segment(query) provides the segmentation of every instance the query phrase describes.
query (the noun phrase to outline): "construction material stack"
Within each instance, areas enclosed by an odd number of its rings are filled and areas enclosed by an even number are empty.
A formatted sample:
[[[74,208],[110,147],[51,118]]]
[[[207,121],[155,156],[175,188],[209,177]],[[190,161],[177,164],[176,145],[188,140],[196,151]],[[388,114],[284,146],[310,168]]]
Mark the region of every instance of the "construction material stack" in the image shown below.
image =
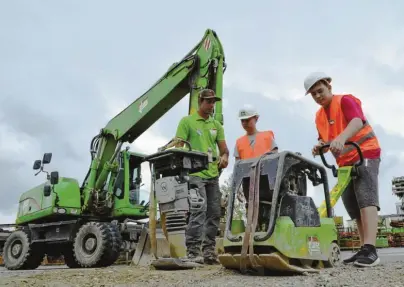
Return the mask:
[[[404,176],[399,176],[401,177],[394,177],[392,180],[392,190],[395,195],[400,198],[402,202],[401,206],[401,210],[403,214],[404,212]]]

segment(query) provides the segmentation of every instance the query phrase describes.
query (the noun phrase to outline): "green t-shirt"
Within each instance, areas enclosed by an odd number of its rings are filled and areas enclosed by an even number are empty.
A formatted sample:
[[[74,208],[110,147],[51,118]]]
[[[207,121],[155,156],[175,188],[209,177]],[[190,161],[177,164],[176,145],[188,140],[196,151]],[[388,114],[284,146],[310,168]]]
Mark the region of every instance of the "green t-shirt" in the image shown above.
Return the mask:
[[[211,148],[214,157],[220,158],[219,157],[217,142],[225,140],[224,129],[220,122],[210,117],[206,120],[197,113],[184,117],[180,121],[176,133],[176,137],[186,140],[190,143],[193,150],[207,153],[209,148]],[[218,176],[218,161],[210,163],[208,169],[197,173],[191,174],[203,178],[213,178]]]

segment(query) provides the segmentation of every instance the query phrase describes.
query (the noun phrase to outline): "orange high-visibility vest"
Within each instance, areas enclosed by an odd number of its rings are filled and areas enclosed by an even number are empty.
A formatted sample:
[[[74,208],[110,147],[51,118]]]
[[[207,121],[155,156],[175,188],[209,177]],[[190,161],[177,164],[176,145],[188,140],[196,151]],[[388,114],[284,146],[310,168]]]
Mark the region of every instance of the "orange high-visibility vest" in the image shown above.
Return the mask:
[[[246,159],[258,157],[262,155],[267,152],[271,151],[274,147],[273,148],[274,137],[274,133],[270,130],[268,131],[259,132],[256,134],[254,147],[251,147],[250,144],[249,139],[247,135],[245,135],[237,139],[236,144],[240,159]]]
[[[348,96],[361,106],[361,101],[352,95],[349,94],[345,95],[333,95],[329,108],[329,120],[323,106],[317,111],[315,120],[318,132],[322,140],[328,144],[343,132],[349,123],[347,123],[341,108],[341,100],[343,96]],[[362,128],[353,136],[346,141],[356,142],[360,147],[362,152],[369,150],[374,150],[380,148],[378,140],[370,124],[366,121]],[[335,156],[338,166],[343,166],[349,163],[351,164],[353,159],[359,155],[355,147],[347,144],[337,158]]]

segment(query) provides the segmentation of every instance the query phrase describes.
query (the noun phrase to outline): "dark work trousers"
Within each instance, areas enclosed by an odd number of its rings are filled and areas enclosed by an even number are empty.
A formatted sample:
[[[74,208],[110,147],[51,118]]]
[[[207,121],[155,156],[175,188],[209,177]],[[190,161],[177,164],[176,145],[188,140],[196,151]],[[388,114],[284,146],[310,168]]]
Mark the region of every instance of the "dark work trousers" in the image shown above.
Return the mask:
[[[186,231],[186,243],[188,255],[193,254],[191,255],[200,256],[201,244],[202,246],[203,256],[208,256],[215,252],[215,246],[216,242],[215,240],[219,227],[221,211],[221,194],[219,186],[219,181],[218,177],[210,179],[205,179],[194,176],[190,176],[190,184],[198,186],[199,194],[205,199],[205,203],[201,210],[190,213],[187,230]]]

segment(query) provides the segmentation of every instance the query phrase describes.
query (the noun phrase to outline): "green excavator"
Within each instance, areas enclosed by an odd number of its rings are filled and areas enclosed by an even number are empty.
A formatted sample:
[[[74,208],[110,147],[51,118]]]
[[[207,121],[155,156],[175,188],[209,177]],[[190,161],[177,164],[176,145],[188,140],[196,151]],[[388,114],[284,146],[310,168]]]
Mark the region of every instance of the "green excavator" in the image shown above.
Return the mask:
[[[34,162],[33,169],[47,174],[45,182],[23,193],[20,197],[17,217],[14,231],[7,237],[3,250],[3,259],[6,268],[11,270],[34,269],[40,265],[45,255],[54,256],[63,255],[65,262],[70,268],[103,267],[114,264],[123,250],[134,252],[144,225],[139,220],[148,218],[150,204],[139,201],[139,191],[142,183],[141,172],[141,164],[148,161],[153,167],[152,187],[163,178],[169,180],[170,188],[177,189],[177,198],[163,195],[165,190],[161,190],[156,200],[165,207],[168,235],[180,232],[184,229],[184,215],[193,208],[197,208],[201,200],[194,188],[190,187],[187,180],[188,175],[208,167],[209,164],[217,164],[217,151],[195,152],[187,145],[183,148],[163,149],[150,156],[133,152],[123,144],[131,144],[178,102],[189,94],[189,114],[195,113],[198,107],[198,94],[201,89],[209,88],[215,91],[216,95],[222,99],[223,74],[226,67],[223,47],[215,31],[208,29],[201,40],[181,61],[174,63],[162,77],[147,91],[112,119],[107,124],[92,140],[90,146],[91,163],[87,174],[81,185],[76,179],[62,176],[56,171],[48,172],[44,170],[44,165],[51,163],[52,153],[45,153],[42,159]],[[222,103],[218,102],[215,107],[214,118],[223,124]],[[173,203],[175,200],[179,207]],[[171,208],[166,206],[172,204]]]

